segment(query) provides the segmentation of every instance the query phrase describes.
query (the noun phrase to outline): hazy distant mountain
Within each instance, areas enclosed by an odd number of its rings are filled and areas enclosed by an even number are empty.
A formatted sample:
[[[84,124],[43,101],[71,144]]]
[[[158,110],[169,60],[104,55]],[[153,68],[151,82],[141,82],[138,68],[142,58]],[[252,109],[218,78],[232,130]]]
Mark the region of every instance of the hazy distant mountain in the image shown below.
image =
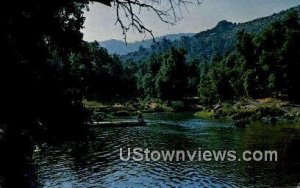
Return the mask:
[[[187,54],[187,59],[209,60],[216,53],[221,55],[231,50],[234,46],[236,42],[236,33],[241,30],[244,30],[250,33],[256,33],[261,31],[267,26],[274,21],[278,21],[285,18],[291,11],[295,10],[300,13],[300,6],[297,6],[288,10],[277,13],[267,17],[256,19],[252,21],[238,24],[229,22],[225,20],[218,23],[216,27],[199,33],[191,36],[182,36],[172,41],[163,40],[147,49],[141,49],[138,51],[130,53],[121,57],[124,60],[142,61],[149,57],[149,55],[154,54],[163,53],[168,50],[172,47],[182,48],[186,50]]]
[[[100,42],[99,42],[101,46],[107,49],[109,53],[113,53],[121,55],[124,55],[133,52],[138,51],[140,47],[146,48],[150,48],[153,43],[153,40],[151,39],[143,41],[135,42],[131,43],[127,43],[127,46],[126,43],[124,41],[112,39],[113,40],[108,40]],[[192,36],[195,34],[191,33],[180,33],[178,34],[172,34],[160,37],[157,37],[156,40],[158,42],[165,38],[171,41],[177,40],[184,36]]]

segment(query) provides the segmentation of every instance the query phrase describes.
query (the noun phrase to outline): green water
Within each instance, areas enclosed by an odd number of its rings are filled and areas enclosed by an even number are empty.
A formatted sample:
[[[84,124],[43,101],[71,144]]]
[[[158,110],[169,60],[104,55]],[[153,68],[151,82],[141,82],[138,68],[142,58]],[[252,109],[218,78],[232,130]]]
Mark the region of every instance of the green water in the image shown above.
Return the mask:
[[[146,114],[145,118],[149,123],[147,127],[118,128],[96,128],[84,139],[80,141],[54,142],[42,142],[38,143],[41,150],[34,153],[34,161],[36,168],[36,174],[39,187],[283,187],[287,186],[296,187],[300,181],[299,146],[300,134],[299,135],[300,125],[281,124],[274,126],[258,124],[254,124],[244,129],[235,128],[230,123],[222,122],[214,122],[195,119],[191,114],[179,113]],[[277,150],[279,154],[278,162],[228,162],[181,161],[167,162],[163,161],[147,162],[121,161],[119,151],[120,147],[124,148],[131,147],[148,148],[152,150],[196,150],[200,148],[210,150],[236,150],[238,154],[245,150]]]

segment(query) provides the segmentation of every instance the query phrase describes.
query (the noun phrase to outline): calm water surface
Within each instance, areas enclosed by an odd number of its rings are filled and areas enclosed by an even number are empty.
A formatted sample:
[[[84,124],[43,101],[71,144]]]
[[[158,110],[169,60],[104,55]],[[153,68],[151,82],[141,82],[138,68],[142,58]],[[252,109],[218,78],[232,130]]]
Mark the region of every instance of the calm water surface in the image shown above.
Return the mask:
[[[284,187],[288,186],[297,187],[300,181],[300,166],[298,158],[300,147],[299,142],[300,138],[299,129],[294,129],[295,125],[282,125],[272,126],[256,124],[250,126],[245,129],[234,128],[230,123],[212,122],[195,119],[191,114],[176,114],[164,113],[147,115],[146,119],[151,123],[146,127],[118,128],[96,128],[85,139],[80,141],[54,142],[43,142],[37,143],[42,150],[34,154],[34,161],[36,168],[39,187],[167,187]],[[235,150],[239,153],[245,150],[271,150],[276,149],[280,154],[279,162],[275,163],[257,162],[181,162],[136,162],[132,161],[124,162],[119,159],[119,151],[120,147],[127,148],[139,147],[154,150],[172,149],[177,150],[195,150],[199,148],[211,150]]]

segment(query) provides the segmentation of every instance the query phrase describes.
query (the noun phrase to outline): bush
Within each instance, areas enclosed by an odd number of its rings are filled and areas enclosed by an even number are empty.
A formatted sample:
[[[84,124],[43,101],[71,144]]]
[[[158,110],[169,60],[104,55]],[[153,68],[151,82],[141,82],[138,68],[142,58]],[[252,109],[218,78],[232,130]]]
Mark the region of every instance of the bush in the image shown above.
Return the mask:
[[[179,112],[185,110],[185,105],[183,101],[172,101],[171,105],[172,109],[176,112]]]
[[[280,116],[284,115],[285,112],[281,109],[275,106],[261,106],[256,109],[256,114],[260,116],[260,118],[269,116],[273,117]]]
[[[198,118],[203,119],[210,119],[214,118],[214,112],[212,111],[200,111],[201,112],[198,112],[194,115]]]
[[[236,110],[233,105],[229,103],[224,103],[222,108],[221,108],[220,112],[222,116],[230,116],[236,113],[237,112],[237,108]]]

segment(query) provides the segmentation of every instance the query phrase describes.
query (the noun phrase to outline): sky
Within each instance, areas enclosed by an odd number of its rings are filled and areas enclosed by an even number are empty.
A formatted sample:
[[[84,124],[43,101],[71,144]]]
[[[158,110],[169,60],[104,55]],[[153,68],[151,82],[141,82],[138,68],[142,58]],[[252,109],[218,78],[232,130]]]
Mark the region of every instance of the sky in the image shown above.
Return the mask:
[[[187,5],[187,7],[182,9],[182,19],[174,25],[163,23],[154,14],[147,12],[142,12],[140,16],[146,26],[152,30],[155,37],[171,34],[182,33],[195,33],[209,29],[215,26],[220,20],[227,20],[236,23],[246,22],[261,17],[265,17],[300,4],[300,0],[205,0],[199,5],[195,4],[191,5]],[[97,3],[89,4],[89,11],[85,12],[86,21],[85,22],[83,31],[84,35],[84,40],[89,41],[103,41],[113,39],[124,40],[120,26],[115,24],[116,22],[116,11],[114,7],[110,7]],[[131,42],[143,40],[145,36],[136,32],[132,31],[127,34],[127,41]],[[150,38],[149,34],[146,38]]]

